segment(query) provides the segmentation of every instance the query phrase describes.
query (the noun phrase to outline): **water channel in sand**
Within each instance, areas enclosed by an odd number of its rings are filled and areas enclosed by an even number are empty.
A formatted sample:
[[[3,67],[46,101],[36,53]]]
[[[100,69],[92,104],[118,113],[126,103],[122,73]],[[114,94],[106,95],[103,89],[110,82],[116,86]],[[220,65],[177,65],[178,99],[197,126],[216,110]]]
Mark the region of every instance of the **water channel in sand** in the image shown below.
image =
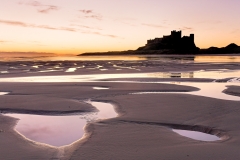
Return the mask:
[[[88,122],[105,119],[113,118],[117,116],[117,114],[114,109],[113,105],[109,103],[98,102],[94,102],[88,101],[88,103],[97,108],[98,112],[94,112],[89,114],[75,115],[57,115],[53,116],[49,115],[44,115],[22,114],[5,114],[6,116],[10,116],[19,119],[19,120],[15,128],[19,133],[23,135],[27,138],[34,141],[47,144],[53,146],[59,147],[61,146],[68,145],[80,139],[84,136],[84,127]]]

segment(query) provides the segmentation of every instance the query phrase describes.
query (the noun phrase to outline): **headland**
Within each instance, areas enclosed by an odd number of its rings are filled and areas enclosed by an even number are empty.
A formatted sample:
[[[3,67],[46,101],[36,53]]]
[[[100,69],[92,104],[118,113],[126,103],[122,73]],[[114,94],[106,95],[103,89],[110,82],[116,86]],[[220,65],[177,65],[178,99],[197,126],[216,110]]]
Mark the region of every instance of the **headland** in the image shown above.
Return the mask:
[[[92,56],[97,55],[97,56],[101,55],[101,56],[105,55],[109,56],[110,55],[148,55],[157,54],[161,55],[166,54],[219,54],[223,54],[240,53],[240,46],[236,45],[235,43],[231,43],[225,47],[217,48],[219,47],[212,47],[205,49],[201,49],[195,45],[194,38],[194,34],[190,34],[189,36],[182,36],[182,31],[179,31],[173,30],[170,35],[164,35],[163,37],[159,38],[149,39],[145,45],[140,47],[135,50],[118,51],[98,52],[90,52],[81,54],[78,56]]]

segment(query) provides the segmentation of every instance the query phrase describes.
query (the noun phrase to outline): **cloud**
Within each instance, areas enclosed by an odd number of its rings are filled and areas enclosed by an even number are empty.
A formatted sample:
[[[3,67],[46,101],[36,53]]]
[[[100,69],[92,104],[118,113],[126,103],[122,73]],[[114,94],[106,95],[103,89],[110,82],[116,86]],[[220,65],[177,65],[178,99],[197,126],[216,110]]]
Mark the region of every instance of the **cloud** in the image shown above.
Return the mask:
[[[88,16],[83,16],[86,18],[90,18],[98,20],[102,20],[102,16],[100,15],[92,15]]]
[[[90,14],[94,12],[91,10],[78,10],[81,12],[85,14]]]
[[[4,20],[0,20],[0,23],[10,25],[20,26],[24,27],[28,27],[29,26],[25,23],[17,21],[10,21]]]
[[[52,134],[56,134],[57,131],[56,131],[50,127],[46,126],[48,127],[39,127],[35,126],[35,129],[34,127],[30,128],[27,130],[22,130],[21,133],[25,135],[29,135],[27,136],[30,137],[32,139],[40,139],[41,137],[41,136],[49,134],[51,135]]]
[[[179,28],[179,29],[184,31],[185,30],[193,31],[194,29],[190,27],[181,27],[183,28]]]
[[[9,41],[0,40],[0,43],[8,43]]]
[[[82,18],[89,18],[98,20],[102,20],[102,15],[98,14],[93,12],[93,10],[79,10],[79,13],[80,11],[83,15],[79,17]]]
[[[150,27],[161,28],[166,28],[166,26],[153,24],[142,23],[142,25]]]
[[[115,35],[109,34],[103,34],[99,32],[98,32],[84,31],[80,33],[89,34],[93,34],[106,37],[115,38],[120,38],[120,37]]]
[[[68,27],[53,27],[46,25],[39,25],[26,23],[18,21],[17,21],[1,20],[0,18],[0,24],[10,25],[15,26],[27,27],[32,28],[38,28],[52,30],[57,30],[68,31],[75,32],[78,31],[74,28]]]
[[[59,7],[58,7],[54,5],[45,5],[41,3],[38,1],[30,1],[32,2],[23,3],[25,2],[20,2],[17,4],[23,5],[27,5],[29,6],[36,7],[38,12],[41,13],[49,13],[50,11],[54,11],[59,10]]]
[[[98,30],[103,30],[101,29],[96,27],[92,27],[84,25],[71,24],[73,25],[70,26],[74,26],[87,29],[91,29]]]
[[[37,1],[34,1],[26,3],[22,3],[20,4],[24,4],[36,7],[42,6],[43,5],[39,2]]]
[[[36,28],[52,30],[57,30],[66,31],[75,32],[79,31],[78,29],[70,27],[54,27],[46,25],[41,25],[31,24],[17,21],[1,20],[0,18],[0,24],[10,25],[15,26],[25,27],[32,28]],[[99,32],[91,31],[81,31],[81,33],[88,34],[92,34],[106,37],[115,38],[122,38],[120,37],[115,35],[109,34],[104,34]],[[87,27],[89,26],[85,26],[83,27]]]
[[[58,10],[58,7],[56,6],[48,6],[48,8],[44,9],[39,9],[38,12],[43,13],[49,13],[49,12],[54,10]]]

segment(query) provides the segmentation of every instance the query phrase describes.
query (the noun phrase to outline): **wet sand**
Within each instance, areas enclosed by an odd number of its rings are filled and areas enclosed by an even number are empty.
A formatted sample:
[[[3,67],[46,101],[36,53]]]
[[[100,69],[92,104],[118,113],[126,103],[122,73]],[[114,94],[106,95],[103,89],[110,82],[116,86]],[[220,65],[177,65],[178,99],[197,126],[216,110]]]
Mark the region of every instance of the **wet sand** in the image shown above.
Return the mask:
[[[220,69],[227,69],[232,70],[240,68],[240,58],[237,56],[231,55],[233,56],[223,56],[219,58],[219,56],[211,57],[206,56],[196,57],[189,56],[165,57],[145,57],[144,59],[136,60],[131,60],[131,58],[128,60],[110,60],[88,61],[79,61],[75,60],[69,61],[60,60],[52,61],[0,61],[0,74],[1,78],[7,77],[34,76],[39,76],[52,75],[50,76],[59,75],[74,75],[97,74],[125,73],[136,73],[159,72],[186,72],[203,70]],[[73,68],[77,69],[73,72],[66,72]],[[205,63],[207,62],[213,62],[211,63]]]
[[[1,140],[0,145],[1,148],[0,153],[2,159],[110,159],[164,159],[169,160],[174,159],[239,159],[240,155],[239,151],[240,139],[239,133],[240,129],[239,125],[240,101],[232,101],[178,93],[179,94],[169,94],[168,92],[184,92],[197,91],[198,88],[174,84],[156,83],[146,83],[83,82],[59,83],[18,83],[0,82],[0,92],[9,92],[9,95],[0,95],[0,110],[4,112],[44,114],[62,114],[78,112],[83,114],[91,112],[96,109],[92,106],[81,102],[88,99],[96,101],[110,102],[116,106],[116,110],[119,115],[117,118],[92,122],[85,127],[86,134],[84,138],[70,145],[59,148],[53,147],[28,140],[14,130],[17,120],[13,118],[2,115],[0,115],[0,136]],[[240,69],[240,65],[236,63],[213,64],[179,63],[170,62],[160,63],[150,61],[148,62],[142,62],[139,66],[146,63],[150,63],[149,66],[142,67],[139,71],[126,68],[119,70],[109,67],[106,73],[128,73],[149,72],[156,71],[160,72],[169,71],[193,71],[209,69]],[[190,139],[179,135],[172,131],[173,127],[175,129],[185,129],[201,131],[219,136],[223,140],[212,142],[204,142]],[[6,77],[12,77],[38,75],[71,75],[91,73],[99,73],[98,69],[87,70],[86,68],[72,73],[59,72],[45,73],[32,73],[22,72],[1,74],[1,78]],[[180,80],[185,81],[209,82],[214,79],[192,78],[182,79],[178,78],[169,78],[170,81],[176,81]],[[223,92],[232,95],[239,96],[239,87],[233,84]],[[157,94],[133,95],[129,93],[137,92],[151,92],[151,91],[167,92],[162,94]],[[94,90],[93,87],[108,87],[108,90]],[[133,64],[124,62],[121,66],[128,67]],[[92,65],[100,62],[88,62]],[[115,60],[110,63],[116,63]],[[7,66],[5,63],[1,66]],[[162,81],[165,79],[156,79]],[[165,65],[164,69],[160,68]]]

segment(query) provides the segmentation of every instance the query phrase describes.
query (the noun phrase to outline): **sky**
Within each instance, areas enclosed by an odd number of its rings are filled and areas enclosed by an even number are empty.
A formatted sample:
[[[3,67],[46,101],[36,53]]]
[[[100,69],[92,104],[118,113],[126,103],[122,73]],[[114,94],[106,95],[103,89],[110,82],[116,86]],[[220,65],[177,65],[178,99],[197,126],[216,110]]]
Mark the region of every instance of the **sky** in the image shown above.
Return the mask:
[[[221,47],[225,46],[233,42],[240,45],[240,8],[240,0],[159,0],[1,0],[0,11],[0,52],[42,52],[66,54],[77,54],[85,52],[110,51],[132,50],[145,45],[147,40],[170,34],[172,30],[182,30],[182,35],[195,34],[195,44],[201,48],[207,48],[212,46]]]

